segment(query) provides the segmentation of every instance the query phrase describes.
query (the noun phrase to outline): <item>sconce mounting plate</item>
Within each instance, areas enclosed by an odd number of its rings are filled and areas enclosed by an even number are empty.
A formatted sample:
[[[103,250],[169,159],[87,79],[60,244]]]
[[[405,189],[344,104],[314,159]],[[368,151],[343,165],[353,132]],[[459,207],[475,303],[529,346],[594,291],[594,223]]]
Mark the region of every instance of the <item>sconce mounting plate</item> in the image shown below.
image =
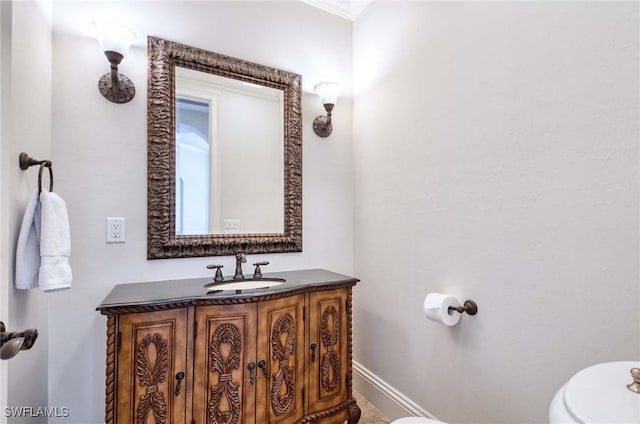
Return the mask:
[[[132,81],[126,76],[120,73],[118,75],[119,87],[114,90],[112,86],[112,80],[111,82],[112,74],[110,73],[106,73],[99,79],[98,86],[99,90],[104,97],[109,100],[116,103],[128,103],[135,95],[135,87]]]
[[[314,131],[319,137],[324,138],[328,137],[332,132],[332,124],[330,119],[327,116],[321,115],[315,118],[313,122],[313,127]]]

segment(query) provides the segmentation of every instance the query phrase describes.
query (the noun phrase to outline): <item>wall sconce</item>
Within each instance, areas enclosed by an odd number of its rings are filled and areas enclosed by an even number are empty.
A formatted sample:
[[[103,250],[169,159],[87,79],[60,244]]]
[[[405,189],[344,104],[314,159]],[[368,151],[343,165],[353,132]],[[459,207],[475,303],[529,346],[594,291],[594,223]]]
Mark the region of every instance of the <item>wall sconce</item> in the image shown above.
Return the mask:
[[[4,360],[9,359],[18,354],[22,350],[27,350],[31,348],[37,339],[38,333],[37,329],[28,329],[21,332],[6,332],[6,328],[4,323],[0,321],[0,359]]]
[[[332,111],[336,103],[340,87],[338,83],[332,82],[323,82],[318,84],[314,87],[314,91],[319,97],[327,113],[326,117],[322,115],[316,117],[313,122],[313,127],[314,131],[319,137],[326,138],[332,133],[332,123],[331,119],[332,115]]]
[[[105,74],[99,79],[98,86],[99,90],[106,99],[116,103],[125,103],[130,101],[135,95],[135,87],[133,83],[127,76],[118,73],[118,66],[126,55],[136,36],[132,30],[124,26],[115,23],[95,21],[96,33],[100,45],[111,65],[111,72]]]

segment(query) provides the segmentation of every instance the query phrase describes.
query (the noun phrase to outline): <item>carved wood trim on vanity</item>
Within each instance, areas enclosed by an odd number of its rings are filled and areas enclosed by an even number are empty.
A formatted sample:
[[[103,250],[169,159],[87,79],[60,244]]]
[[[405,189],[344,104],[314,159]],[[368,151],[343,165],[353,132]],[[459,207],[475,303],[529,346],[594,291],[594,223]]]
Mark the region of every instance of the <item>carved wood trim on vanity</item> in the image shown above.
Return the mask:
[[[330,417],[342,411],[346,411],[348,415],[349,423],[358,423],[360,418],[360,409],[357,405],[355,399],[349,399],[348,401],[341,405],[315,413],[309,415],[304,417],[298,424],[314,423],[318,420],[323,418]],[[357,408],[357,414],[355,411]],[[357,420],[355,419],[357,416]]]
[[[327,289],[326,285],[314,287],[303,288],[286,292],[267,294],[256,296],[238,298],[204,299],[200,298],[196,300],[178,301],[173,302],[151,303],[142,305],[129,305],[106,307],[101,309],[102,314],[108,316],[116,314],[129,313],[151,312],[193,306],[224,305],[232,305],[250,303],[254,303],[258,301],[273,300],[291,296],[296,294],[323,291]],[[347,288],[353,286],[353,283],[339,283],[331,286],[332,289]],[[348,308],[347,312],[352,312]]]
[[[326,391],[331,392],[335,390],[338,386],[340,381],[340,376],[341,366],[338,353],[334,350],[339,341],[339,314],[334,306],[330,306],[322,313],[321,330],[321,340],[327,351],[323,356],[321,360],[322,366],[322,375],[321,382],[322,386]],[[331,319],[332,328],[329,327],[329,318]]]
[[[247,297],[238,296],[214,297],[205,296],[144,303],[106,304],[98,308],[107,318],[106,381],[105,402],[105,424],[117,424],[116,407],[120,408],[118,398],[118,377],[119,323],[123,318],[119,315],[138,314],[176,309],[194,310],[199,307],[249,304],[322,291],[318,305],[328,299],[327,303],[334,302],[334,296],[342,290],[342,301],[345,317],[340,317],[342,308],[337,309],[331,306],[320,308],[318,325],[314,324],[319,340],[315,340],[324,347],[325,355],[319,355],[318,360],[322,361],[327,352],[332,352],[333,346],[342,344],[341,335],[336,336],[335,327],[337,322],[346,323],[346,359],[345,364],[328,359],[329,366],[322,366],[318,380],[325,392],[339,393],[333,390],[332,382],[340,386],[340,393],[347,393],[341,401],[326,404],[321,410],[310,410],[295,420],[296,424],[327,423],[337,419],[348,420],[350,424],[357,424],[360,419],[360,409],[352,396],[353,371],[352,366],[352,352],[353,319],[352,288],[357,279],[336,281],[326,285],[320,284],[314,285],[292,284],[289,290],[280,292],[276,291],[255,295],[249,292]],[[220,413],[226,416],[224,422],[240,424],[242,404],[233,395],[231,375],[240,351],[244,348],[238,335],[233,336],[233,325],[224,323],[217,327],[218,337],[213,333],[206,351],[210,358],[211,370],[219,376],[216,384],[207,388],[210,401],[219,392],[226,397],[226,406]],[[274,366],[271,372],[269,385],[271,404],[269,408],[277,416],[286,417],[291,405],[287,396],[299,394],[299,386],[304,381],[297,381],[291,386],[291,371],[287,375],[288,359],[291,354],[291,339],[298,337],[290,315],[284,312],[272,325],[268,338],[273,349]],[[216,414],[217,404],[208,403],[209,417]],[[345,368],[334,373],[332,378],[327,377],[328,368]],[[221,342],[226,344],[225,356],[217,355]],[[171,381],[173,370],[164,377]],[[157,353],[163,349],[158,346],[154,346]],[[167,422],[171,421],[171,416],[167,415]],[[191,311],[188,316],[194,318]],[[191,334],[195,337],[195,328]],[[282,385],[276,384],[279,379]],[[278,390],[283,386],[287,389]]]
[[[296,331],[295,321],[290,313],[285,313],[278,318],[273,328],[271,336],[271,341],[274,359],[278,361],[279,365],[277,372],[273,376],[273,382],[271,388],[271,406],[276,415],[285,415],[289,413],[293,407],[295,402],[295,369],[289,362],[289,358],[295,355]],[[286,333],[286,340],[283,346],[281,340],[281,336]],[[281,395],[283,384],[285,393]]]
[[[157,332],[152,334],[148,334],[136,348],[136,356],[135,372],[140,382],[140,385],[146,388],[145,392],[142,396],[136,412],[136,418],[138,422],[145,423],[150,412],[154,414],[156,424],[165,424],[167,417],[167,404],[163,394],[158,389],[158,385],[167,378],[168,364],[168,356],[167,341],[161,337]],[[152,344],[155,358],[151,358],[152,354],[149,349]]]
[[[107,336],[106,359],[106,385],[105,392],[106,400],[105,411],[105,422],[113,424],[115,422],[114,417],[116,372],[116,320],[115,315],[108,315],[107,320]]]
[[[228,323],[222,323],[214,332],[210,347],[209,353],[211,357],[211,371],[216,371],[219,375],[219,383],[210,387],[211,398],[208,407],[210,423],[214,424],[219,422],[231,424],[236,424],[240,415],[241,407],[238,390],[240,384],[232,381],[231,371],[239,368],[241,360],[241,354],[242,348],[240,331],[235,325]],[[226,343],[230,345],[230,349],[228,356],[225,360],[221,351],[221,344]],[[230,411],[220,411],[220,401],[224,397]]]

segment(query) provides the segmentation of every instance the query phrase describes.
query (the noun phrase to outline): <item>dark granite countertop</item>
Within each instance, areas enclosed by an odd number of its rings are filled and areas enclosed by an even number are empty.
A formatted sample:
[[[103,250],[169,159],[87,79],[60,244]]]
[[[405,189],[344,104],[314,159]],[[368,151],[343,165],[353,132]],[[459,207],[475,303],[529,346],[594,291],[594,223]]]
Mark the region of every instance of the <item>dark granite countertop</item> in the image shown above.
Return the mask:
[[[212,282],[212,278],[203,278],[183,279],[138,283],[117,284],[97,308],[100,311],[129,306],[164,305],[175,303],[185,304],[219,300],[241,299],[293,292],[312,287],[317,287],[356,283],[360,280],[356,278],[321,269],[304,270],[264,273],[264,279],[273,278],[285,279],[286,281],[279,285],[264,289],[237,290],[226,290],[208,293],[209,289],[215,289],[215,287],[205,288],[204,285]]]

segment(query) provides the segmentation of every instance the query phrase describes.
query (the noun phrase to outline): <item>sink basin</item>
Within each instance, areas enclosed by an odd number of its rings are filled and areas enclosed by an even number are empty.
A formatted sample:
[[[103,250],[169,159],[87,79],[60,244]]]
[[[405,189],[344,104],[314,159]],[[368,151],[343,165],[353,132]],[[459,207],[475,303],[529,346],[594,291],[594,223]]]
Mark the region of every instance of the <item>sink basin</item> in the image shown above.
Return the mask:
[[[264,278],[260,279],[250,279],[239,281],[222,282],[218,283],[211,283],[204,286],[210,291],[233,290],[241,290],[264,289],[280,285],[284,283],[285,279],[273,279]]]

